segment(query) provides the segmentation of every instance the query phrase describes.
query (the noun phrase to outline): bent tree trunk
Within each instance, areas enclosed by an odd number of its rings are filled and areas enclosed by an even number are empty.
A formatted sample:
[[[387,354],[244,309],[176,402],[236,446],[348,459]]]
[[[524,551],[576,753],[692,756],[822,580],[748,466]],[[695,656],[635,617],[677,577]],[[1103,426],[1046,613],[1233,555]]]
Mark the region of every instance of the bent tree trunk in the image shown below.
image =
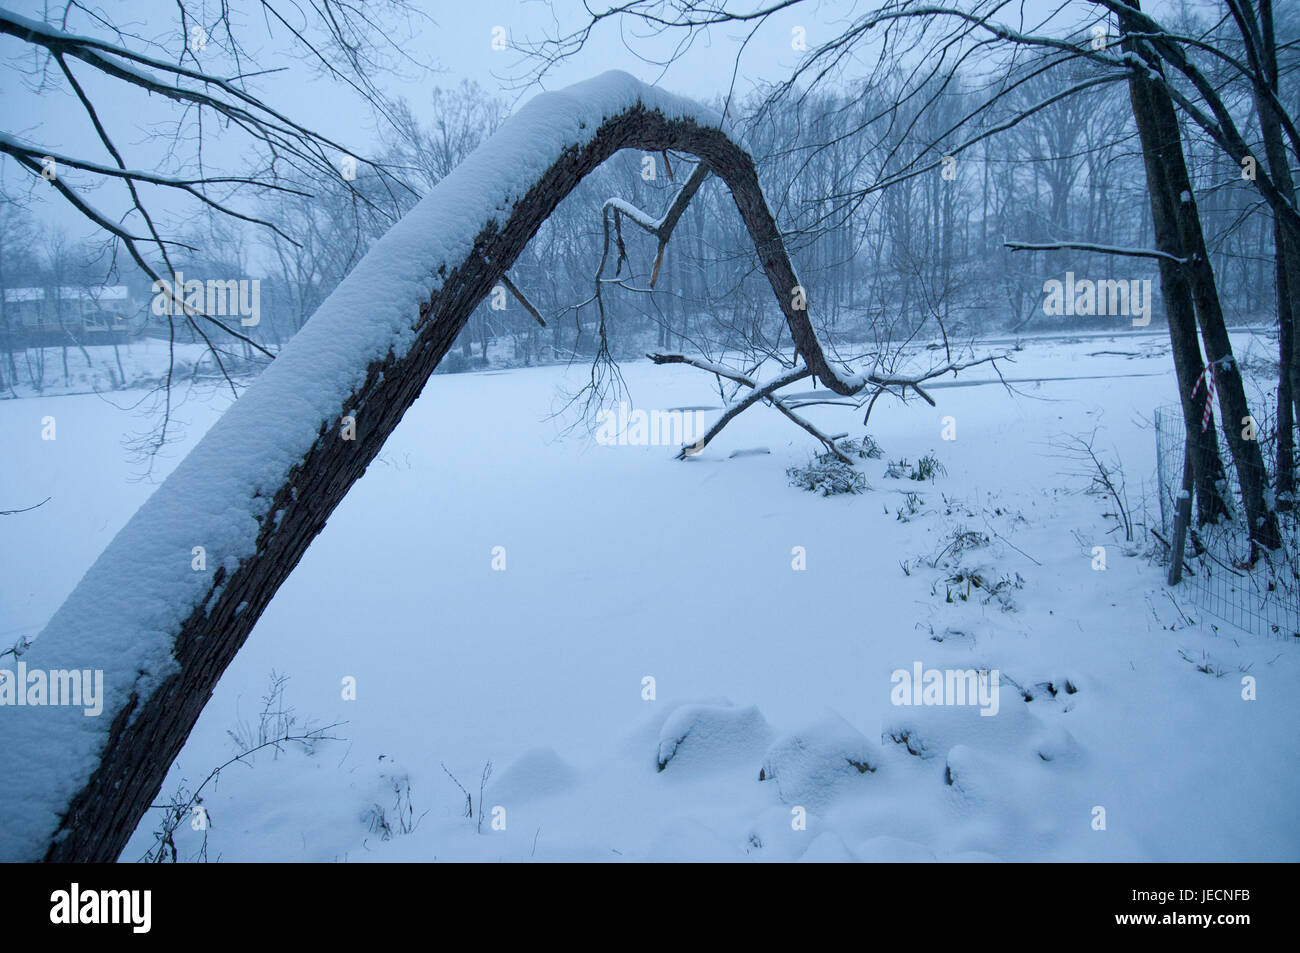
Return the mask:
[[[859,391],[860,380],[842,378],[829,368],[805,311],[795,309],[793,289],[799,284],[747,153],[731,140],[712,113],[615,72],[528,103],[379,242],[238,402],[227,411],[107,548],[23,657],[28,670],[104,669],[104,711],[97,719],[69,707],[0,707],[0,860],[111,861],[116,859],[159,789],[218,681],[275,593],[414,401],[478,303],[491,291],[555,207],[589,173],[619,149],[676,150],[696,156],[729,187],[802,356],[812,374],[839,395]]]

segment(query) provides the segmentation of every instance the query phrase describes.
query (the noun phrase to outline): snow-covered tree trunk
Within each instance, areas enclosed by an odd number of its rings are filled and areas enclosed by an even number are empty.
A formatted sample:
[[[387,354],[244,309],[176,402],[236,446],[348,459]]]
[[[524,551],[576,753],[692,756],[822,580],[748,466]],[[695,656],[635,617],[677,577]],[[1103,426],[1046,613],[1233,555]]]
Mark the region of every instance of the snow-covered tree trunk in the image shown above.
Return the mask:
[[[266,607],[355,481],[361,477],[481,300],[487,296],[561,200],[591,171],[619,149],[677,150],[695,155],[729,186],[803,359],[814,376],[838,394],[852,394],[863,385],[829,368],[795,289],[799,284],[746,152],[732,141],[711,112],[618,73],[609,73],[565,90],[538,96],[444,180],[370,251],[238,402],[218,421],[105,550],[22,658],[28,671],[104,670],[104,708],[96,718],[71,707],[7,706],[0,710],[0,860],[115,861],[154,797],[221,676]]]

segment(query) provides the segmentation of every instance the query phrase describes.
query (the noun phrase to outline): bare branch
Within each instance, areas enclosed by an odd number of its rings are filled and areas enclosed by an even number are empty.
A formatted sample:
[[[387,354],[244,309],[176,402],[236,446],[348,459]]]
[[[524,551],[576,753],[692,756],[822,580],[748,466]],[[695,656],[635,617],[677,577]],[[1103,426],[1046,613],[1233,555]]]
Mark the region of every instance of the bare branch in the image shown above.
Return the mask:
[[[1034,251],[1057,250],[1081,250],[1119,256],[1159,259],[1165,259],[1181,265],[1189,264],[1188,259],[1155,249],[1133,249],[1082,242],[1065,242],[1035,243],[1006,241],[1002,244],[1013,251],[1028,250]]]

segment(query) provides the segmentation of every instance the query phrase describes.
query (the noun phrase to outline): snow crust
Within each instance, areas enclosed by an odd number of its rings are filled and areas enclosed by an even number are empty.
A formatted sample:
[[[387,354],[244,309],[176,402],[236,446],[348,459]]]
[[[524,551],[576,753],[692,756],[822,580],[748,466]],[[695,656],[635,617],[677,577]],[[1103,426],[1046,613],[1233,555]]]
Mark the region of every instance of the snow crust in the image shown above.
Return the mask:
[[[1097,426],[1135,484],[1157,465],[1150,429],[1134,423],[1134,411],[1177,400],[1164,331],[1027,340],[1013,371],[1049,402],[1012,398],[989,369],[972,369],[977,386],[938,381],[936,409],[916,400],[873,413],[871,430],[886,456],[860,462],[872,493],[827,499],[786,486],[784,472],[821,448],[777,413],[744,415],[705,453],[679,464],[668,447],[605,447],[547,417],[558,395],[585,382],[586,366],[436,376],[267,611],[224,676],[162,789],[161,803],[233,754],[227,731],[256,712],[271,669],[291,675],[286,700],[305,724],[346,723],[312,754],[263,752],[206,789],[211,855],[228,862],[799,860],[924,861],[1295,861],[1300,855],[1300,698],[1276,687],[1300,680],[1300,657],[1286,646],[1206,617],[1166,582],[1160,562],[1117,546],[1107,507],[1061,474],[1052,440]],[[60,439],[20,451],[23,467],[0,468],[0,496],[25,503],[54,498],[35,512],[4,519],[0,546],[0,645],[39,629],[146,497],[118,443],[137,423],[93,394],[0,401],[0,445],[29,447],[40,415],[57,415]],[[894,702],[891,673],[919,662],[927,669],[999,670],[999,713]],[[997,531],[960,563],[989,577],[1021,573],[1012,608],[982,597],[944,598],[951,566],[931,566],[957,527]],[[631,393],[662,408],[719,407],[711,375],[641,362],[623,365]],[[393,781],[409,776],[416,831],[384,841],[363,817],[373,805],[393,811]],[[503,831],[464,816],[465,797],[442,764],[477,796],[485,762],[495,763],[485,802],[509,814]],[[891,458],[940,456],[949,473],[925,485],[882,476]],[[809,418],[831,433],[861,424],[855,407],[810,406]],[[161,810],[148,812],[122,859],[133,863],[153,845]],[[192,401],[187,447],[217,418],[220,408]],[[182,860],[194,860],[203,836],[184,823],[176,836]],[[1233,336],[1237,354],[1274,352],[1266,335]],[[956,411],[961,439],[943,442],[940,418]],[[496,544],[509,548],[509,571],[493,571],[489,553]],[[662,772],[656,766],[664,738],[682,739]],[[1093,570],[1092,543],[1108,545],[1109,569]],[[857,746],[875,768],[862,774],[845,756]],[[728,459],[730,449],[760,445],[773,453]],[[358,698],[339,697],[343,675],[357,677]],[[456,426],[457,453],[430,437]],[[1245,674],[1260,678],[1257,700],[1242,698]],[[806,571],[792,569],[791,546],[807,549]],[[554,500],[577,500],[558,529]],[[0,771],[27,770],[6,752]],[[658,697],[646,698],[644,676],[655,677]],[[767,731],[726,731],[746,721]],[[4,801],[0,829],[15,815]]]

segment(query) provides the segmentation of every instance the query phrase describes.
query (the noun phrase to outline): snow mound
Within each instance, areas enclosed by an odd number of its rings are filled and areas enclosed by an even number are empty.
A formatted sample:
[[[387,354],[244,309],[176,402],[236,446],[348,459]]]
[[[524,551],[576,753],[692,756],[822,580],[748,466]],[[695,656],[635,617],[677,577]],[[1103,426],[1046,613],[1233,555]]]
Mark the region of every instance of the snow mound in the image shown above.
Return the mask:
[[[501,804],[522,803],[541,799],[566,792],[575,786],[579,779],[577,771],[550,747],[541,747],[527,750],[508,766],[498,779],[490,785],[490,793],[495,802]]]
[[[656,760],[659,771],[663,772],[671,761],[675,766],[675,770],[733,763],[754,758],[770,740],[774,732],[757,707],[737,707],[686,705],[676,709],[668,716],[660,731]]]
[[[1071,825],[1087,830],[1086,811],[1071,819],[1056,808],[1067,794],[1059,783],[1059,775],[1037,759],[1009,753],[992,753],[958,743],[947,753],[942,777],[947,786],[950,808],[967,822],[953,846],[957,852],[974,851],[1001,858],[1043,853],[1066,836]]]
[[[977,797],[994,795],[999,787],[993,766],[985,756],[966,745],[958,744],[950,749],[947,754],[944,775],[945,783],[962,794],[969,794]]]
[[[978,639],[975,629],[968,627],[959,628],[954,626],[947,626],[942,629],[934,631],[930,638],[937,643],[949,642],[968,645],[976,643]]]
[[[890,835],[880,835],[869,839],[858,846],[856,854],[863,862],[884,863],[905,863],[936,862],[936,857],[932,851],[920,844]]]
[[[789,803],[806,802],[812,804],[824,803],[833,798],[844,785],[859,782],[876,771],[880,763],[880,749],[837,714],[831,713],[803,730],[783,735],[775,741],[765,754],[759,777],[761,781],[775,781],[782,801]]]
[[[807,850],[799,859],[799,863],[850,863],[858,861],[839,835],[831,831],[825,831],[817,836]]]
[[[744,854],[712,829],[691,818],[682,817],[669,821],[653,838],[646,852],[645,861],[680,863],[735,862],[745,860]]]
[[[793,822],[796,812],[788,806],[775,806],[761,813],[748,827],[745,835],[747,852],[753,860],[780,862],[788,862],[796,860],[806,852],[810,845],[810,838],[816,836],[807,829],[821,830],[821,818],[809,810],[803,813],[804,829],[796,829]]]
[[[1039,732],[1031,741],[1031,746],[1041,760],[1046,762],[1065,763],[1076,761],[1081,755],[1081,749],[1075,738],[1063,725],[1051,725]]]
[[[1019,692],[1007,685],[1001,685],[998,694],[998,706],[995,714],[985,715],[980,707],[972,705],[941,705],[898,708],[900,715],[886,723],[882,731],[882,742],[892,742],[905,747],[910,754],[926,759],[942,756],[957,745],[968,745],[985,750],[1002,751],[1027,749],[1042,725],[1039,719],[1029,711]]]

